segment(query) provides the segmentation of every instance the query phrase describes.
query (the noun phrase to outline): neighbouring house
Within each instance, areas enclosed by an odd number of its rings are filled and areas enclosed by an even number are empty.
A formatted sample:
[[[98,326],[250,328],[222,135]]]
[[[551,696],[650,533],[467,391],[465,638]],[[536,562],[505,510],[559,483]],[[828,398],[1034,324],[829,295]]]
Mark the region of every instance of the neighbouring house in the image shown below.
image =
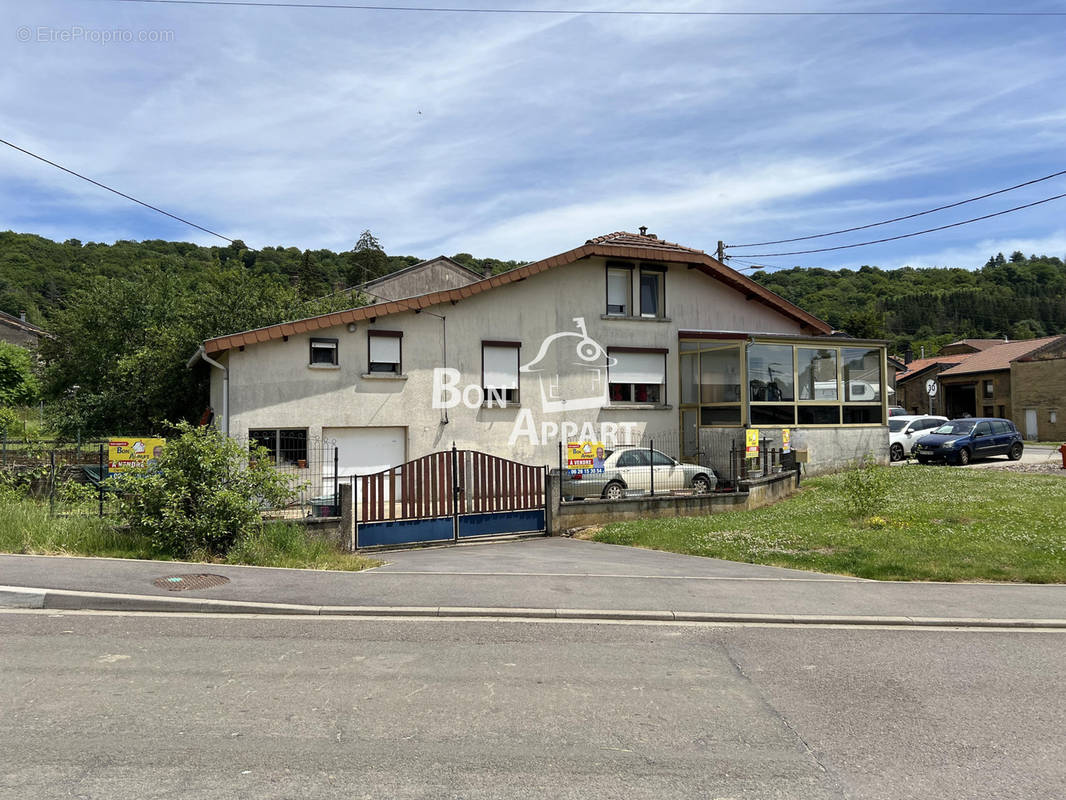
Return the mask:
[[[1016,413],[1024,418],[1019,428],[1028,439],[1058,442],[1066,442],[1066,419],[1062,416],[1066,408],[1066,336],[1060,336],[1011,361],[1010,376],[1012,391],[1012,405]]]
[[[940,356],[957,355],[969,355],[983,351],[1002,344],[1008,340],[1002,339],[989,339],[967,338],[948,344],[941,348],[939,354]]]
[[[45,330],[26,321],[25,312],[20,312],[19,316],[14,316],[0,311],[0,340],[31,349],[35,349],[39,343],[40,337],[49,335]]]
[[[376,300],[396,300],[425,294],[430,292],[461,287],[482,280],[485,276],[468,268],[451,258],[442,255],[393,272],[353,288],[356,291],[363,291]]]
[[[939,379],[943,391],[945,414],[951,418],[965,416],[991,416],[1011,419],[1024,434],[1022,421],[1017,418],[1012,398],[1011,362],[1054,340],[1050,338],[1008,342],[1003,342],[966,357],[963,361],[940,374]]]
[[[211,365],[211,400],[216,422],[226,433],[271,445],[279,459],[297,462],[306,457],[307,442],[322,438],[338,442],[340,474],[364,474],[457,445],[536,465],[557,463],[560,440],[580,438],[619,444],[645,437],[675,443],[676,455],[727,471],[730,447],[754,427],[776,444],[784,427],[792,431],[792,445],[808,449],[811,471],[831,469],[868,453],[887,453],[886,342],[833,336],[830,326],[698,249],[663,241],[643,230],[639,234],[619,232],[593,238],[577,248],[498,275],[457,286],[429,287],[422,294],[206,340],[194,358]]]
[[[944,414],[943,396],[939,391],[940,387],[937,379],[940,373],[960,363],[976,350],[972,353],[951,355],[941,354],[936,356],[912,360],[906,364],[907,370],[896,374],[896,396],[897,404],[907,410],[908,414]],[[936,388],[931,396],[927,389],[930,379]]]
[[[907,410],[913,413],[938,413],[952,418],[967,416],[1001,417],[1012,420],[1027,439],[1060,438],[1066,434],[1066,425],[1059,422],[1059,409],[1066,395],[1066,335],[1016,341],[970,339],[952,343],[935,357],[911,361],[907,372],[898,376],[897,389]],[[933,381],[934,393],[931,398],[927,391],[928,382]]]

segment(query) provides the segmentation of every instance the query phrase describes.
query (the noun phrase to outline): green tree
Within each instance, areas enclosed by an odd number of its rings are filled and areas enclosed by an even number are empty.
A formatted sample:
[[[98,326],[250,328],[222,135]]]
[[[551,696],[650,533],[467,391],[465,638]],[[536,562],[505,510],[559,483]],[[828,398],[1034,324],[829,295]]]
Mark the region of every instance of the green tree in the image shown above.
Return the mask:
[[[11,343],[0,341],[0,406],[12,407],[32,404],[37,400],[39,392],[39,384],[33,369],[32,357],[28,351]]]
[[[241,538],[255,534],[262,529],[261,508],[282,506],[288,502],[296,489],[287,478],[276,470],[266,450],[254,445],[249,449],[212,428],[199,428],[186,423],[176,425],[177,436],[169,439],[155,470],[146,475],[129,476],[114,481],[120,500],[120,514],[130,525],[131,532],[145,536],[164,551],[183,558],[222,555]]]
[[[104,278],[73,292],[67,306],[55,315],[52,326],[54,339],[42,340],[41,351],[45,360],[44,395],[50,400],[54,427],[63,435],[74,435],[76,427],[85,436],[157,432],[164,420],[197,419],[207,401],[206,372],[186,369],[186,362],[203,340],[217,335],[255,328],[296,316],[296,291],[279,276],[251,275],[245,267],[234,267],[196,281],[158,269],[148,270],[132,279]]]
[[[1024,340],[1042,337],[1046,335],[1043,325],[1037,320],[1031,319],[1025,319],[1016,323],[1011,327],[1010,338],[1014,340]]]
[[[387,273],[388,256],[370,230],[364,230],[358,240],[348,259],[349,265],[347,273],[347,281],[350,286],[363,284]]]

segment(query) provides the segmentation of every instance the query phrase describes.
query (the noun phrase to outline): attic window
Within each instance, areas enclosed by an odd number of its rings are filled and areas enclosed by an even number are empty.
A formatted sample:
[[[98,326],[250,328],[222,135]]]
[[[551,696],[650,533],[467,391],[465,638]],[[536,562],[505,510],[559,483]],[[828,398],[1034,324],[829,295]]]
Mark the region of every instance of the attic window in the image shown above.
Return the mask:
[[[665,318],[665,271],[660,268],[642,266],[640,272],[640,316],[651,318]]]
[[[607,267],[607,287],[606,314],[614,316],[626,316],[630,315],[631,303],[632,270],[627,268]]]
[[[338,339],[312,338],[310,341],[310,364],[315,365],[338,365]]]

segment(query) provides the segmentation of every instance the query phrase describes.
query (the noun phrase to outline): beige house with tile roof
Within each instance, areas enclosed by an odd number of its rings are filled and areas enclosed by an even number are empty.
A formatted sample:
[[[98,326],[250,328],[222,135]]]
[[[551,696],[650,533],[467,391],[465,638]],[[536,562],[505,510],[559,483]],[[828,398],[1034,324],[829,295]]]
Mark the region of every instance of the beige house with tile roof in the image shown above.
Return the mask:
[[[830,336],[831,326],[699,250],[640,233],[618,232],[594,238],[571,250],[464,286],[438,288],[418,295],[209,339],[194,358],[211,364],[211,401],[218,425],[232,435],[264,440],[331,438],[341,443],[341,474],[363,473],[458,445],[532,464],[556,463],[560,439],[580,437],[615,442],[656,436],[656,445],[682,459],[708,461],[725,472],[730,446],[754,426],[773,442],[780,442],[782,427],[791,429],[793,445],[811,450],[811,470],[832,468],[869,452],[887,454],[886,343]],[[300,458],[291,447],[286,458]]]

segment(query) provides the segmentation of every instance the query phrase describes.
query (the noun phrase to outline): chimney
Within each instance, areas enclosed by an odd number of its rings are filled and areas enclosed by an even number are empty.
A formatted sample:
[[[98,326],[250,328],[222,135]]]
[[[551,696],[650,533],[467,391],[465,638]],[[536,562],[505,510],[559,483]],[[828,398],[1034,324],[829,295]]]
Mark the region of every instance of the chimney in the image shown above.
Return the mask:
[[[492,267],[486,266],[482,268],[482,275],[484,279],[492,278],[493,274]]]
[[[925,357],[925,348],[923,344],[921,347],[921,358],[924,359]]]
[[[905,352],[904,357],[904,364],[910,364],[914,359],[914,353],[912,348],[908,347]]]
[[[640,233],[641,236],[646,236],[647,234],[647,226],[640,226],[638,229]]]
[[[19,317],[22,322],[26,322],[26,311],[24,310],[20,310],[19,313]]]

